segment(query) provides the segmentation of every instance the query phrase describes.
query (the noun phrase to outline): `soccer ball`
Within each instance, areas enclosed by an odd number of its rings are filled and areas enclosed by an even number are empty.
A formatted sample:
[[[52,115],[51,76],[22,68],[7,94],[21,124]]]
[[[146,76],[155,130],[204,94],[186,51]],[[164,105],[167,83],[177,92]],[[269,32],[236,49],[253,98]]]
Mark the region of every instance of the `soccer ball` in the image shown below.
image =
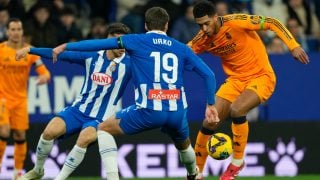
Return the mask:
[[[211,136],[210,137],[207,143],[206,148],[209,155],[214,159],[219,160],[223,160],[227,158],[231,155],[233,151],[232,142],[231,138],[226,134],[222,133],[216,133]]]

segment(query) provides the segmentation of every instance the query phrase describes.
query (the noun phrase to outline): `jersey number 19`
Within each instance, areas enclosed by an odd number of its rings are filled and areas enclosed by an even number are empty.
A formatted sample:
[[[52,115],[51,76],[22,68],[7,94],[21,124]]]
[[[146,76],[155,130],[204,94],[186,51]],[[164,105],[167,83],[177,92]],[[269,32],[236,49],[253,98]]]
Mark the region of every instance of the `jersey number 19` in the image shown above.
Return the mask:
[[[154,82],[159,82],[162,80],[167,83],[170,84],[172,84],[176,82],[177,81],[178,71],[178,59],[176,55],[172,53],[166,53],[161,56],[160,52],[152,52],[149,56],[154,58],[155,65],[154,68]]]

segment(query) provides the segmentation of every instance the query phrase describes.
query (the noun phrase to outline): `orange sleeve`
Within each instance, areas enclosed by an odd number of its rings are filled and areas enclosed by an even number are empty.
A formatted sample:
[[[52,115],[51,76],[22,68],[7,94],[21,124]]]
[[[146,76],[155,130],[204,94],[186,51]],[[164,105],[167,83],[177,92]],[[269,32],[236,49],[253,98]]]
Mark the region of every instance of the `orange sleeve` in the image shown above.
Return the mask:
[[[44,64],[39,64],[41,65],[37,65],[35,71],[36,71],[38,75],[46,75],[47,76],[47,80],[49,81],[51,77],[51,75],[49,71]]]
[[[206,42],[207,36],[205,36],[203,32],[200,30],[196,36],[190,41],[187,44],[194,52],[198,54],[203,52],[206,51],[207,47],[203,44]]]
[[[238,14],[231,14],[233,15],[229,15],[223,16],[223,19],[224,25],[229,26],[229,25],[234,27],[236,26],[249,30],[270,30],[274,32],[277,36],[281,38],[288,47],[291,50],[299,46],[300,46],[286,27],[278,20],[274,18],[256,15]]]

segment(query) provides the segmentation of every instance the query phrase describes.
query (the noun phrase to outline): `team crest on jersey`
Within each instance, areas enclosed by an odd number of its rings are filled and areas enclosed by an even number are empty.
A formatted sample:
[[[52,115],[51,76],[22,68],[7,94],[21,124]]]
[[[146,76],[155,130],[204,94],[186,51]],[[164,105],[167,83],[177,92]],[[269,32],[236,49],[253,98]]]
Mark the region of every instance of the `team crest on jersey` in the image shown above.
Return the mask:
[[[259,24],[261,22],[262,18],[262,16],[252,15],[254,16],[250,16],[250,20],[252,24]]]
[[[112,62],[111,66],[109,68],[111,72],[114,72],[116,70],[117,66],[117,64],[113,62]]]
[[[225,34],[227,39],[229,40],[232,39],[232,38],[229,32],[228,32]]]
[[[99,85],[107,85],[111,84],[113,80],[112,77],[104,73],[103,73],[96,72],[91,75],[91,80],[95,83]]]

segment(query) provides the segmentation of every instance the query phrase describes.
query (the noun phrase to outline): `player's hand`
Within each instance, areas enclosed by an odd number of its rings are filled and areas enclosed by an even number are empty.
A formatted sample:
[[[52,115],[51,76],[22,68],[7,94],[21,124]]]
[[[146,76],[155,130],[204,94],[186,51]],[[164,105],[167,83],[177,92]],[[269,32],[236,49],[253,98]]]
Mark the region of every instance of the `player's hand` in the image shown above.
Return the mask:
[[[54,64],[57,60],[57,56],[64,51],[66,47],[66,43],[62,44],[58,46],[53,49],[53,55],[52,53],[53,57],[53,62]]]
[[[305,51],[300,46],[295,48],[291,51],[291,52],[294,58],[304,64],[308,64],[309,62],[309,58]]]
[[[18,61],[25,57],[30,51],[30,47],[25,47],[21,49],[16,51],[16,56],[15,57],[17,61]]]
[[[39,75],[36,80],[36,84],[38,85],[42,85],[48,82],[49,80],[48,76],[46,75]]]
[[[215,124],[219,122],[220,120],[218,116],[218,113],[214,105],[207,105],[205,115],[206,118],[208,123],[211,124]]]

